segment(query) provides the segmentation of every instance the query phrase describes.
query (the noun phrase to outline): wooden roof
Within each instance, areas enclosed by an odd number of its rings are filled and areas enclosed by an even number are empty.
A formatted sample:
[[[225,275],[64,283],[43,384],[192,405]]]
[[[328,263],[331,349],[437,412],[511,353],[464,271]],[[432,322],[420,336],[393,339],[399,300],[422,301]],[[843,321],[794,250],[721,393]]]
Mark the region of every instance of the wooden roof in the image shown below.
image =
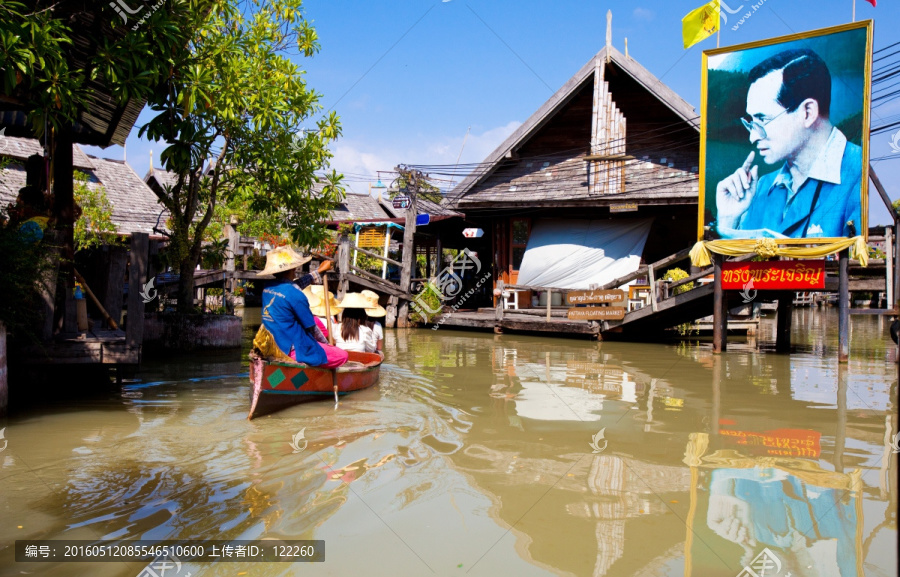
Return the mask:
[[[472,173],[448,194],[448,206],[460,209],[537,206],[569,206],[614,204],[635,200],[650,204],[697,203],[696,175],[699,156],[699,120],[694,108],[633,59],[610,47],[597,53],[522,125],[487,157],[480,168]],[[588,185],[589,162],[585,157],[591,154],[592,117],[595,107],[594,76],[597,66],[604,67],[604,79],[608,84],[612,99],[627,121],[628,127],[625,149],[625,183],[623,193],[592,195]]]
[[[96,79],[84,81],[86,104],[79,112],[73,126],[73,136],[76,143],[106,147],[114,144],[123,145],[146,101],[142,99],[131,99],[123,103],[113,97],[102,76],[98,75]],[[119,26],[115,28],[110,27],[111,11],[101,9],[99,5],[90,6],[78,0],[65,0],[54,5],[54,15],[65,19],[72,30],[72,43],[66,51],[69,70],[86,69],[89,60],[100,51],[103,43],[118,41],[131,31],[131,26]],[[34,137],[23,109],[23,103],[19,99],[20,95],[12,94],[0,99],[0,126],[7,126],[6,136]]]
[[[364,220],[377,220],[391,217],[379,203],[377,199],[366,193],[358,194],[347,192],[341,202],[336,209],[331,212],[330,220],[336,222]]]
[[[153,192],[125,161],[98,158],[87,155],[77,145],[73,145],[74,168],[85,173],[89,177],[88,187],[92,189],[103,187],[113,208],[111,220],[118,228],[119,233],[127,235],[133,232],[144,232],[154,236],[161,236],[152,229],[159,223],[159,229],[165,228],[166,214],[159,215],[165,210]],[[29,155],[42,153],[38,140],[8,137],[3,140],[5,145],[0,150],[0,155],[12,158],[14,163],[0,171],[0,210],[4,210],[9,203],[14,203],[20,190],[26,183],[24,161]]]

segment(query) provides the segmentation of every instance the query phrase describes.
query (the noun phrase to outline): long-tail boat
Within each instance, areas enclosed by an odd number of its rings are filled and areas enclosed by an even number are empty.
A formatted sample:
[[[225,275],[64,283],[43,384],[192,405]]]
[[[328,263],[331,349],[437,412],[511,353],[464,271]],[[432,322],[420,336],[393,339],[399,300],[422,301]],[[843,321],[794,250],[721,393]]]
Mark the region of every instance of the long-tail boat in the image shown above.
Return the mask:
[[[335,370],[291,362],[273,361],[250,357],[250,379],[251,383],[249,419],[308,401],[338,394],[345,394],[372,386],[377,382],[383,357],[375,353],[349,352],[348,362]]]

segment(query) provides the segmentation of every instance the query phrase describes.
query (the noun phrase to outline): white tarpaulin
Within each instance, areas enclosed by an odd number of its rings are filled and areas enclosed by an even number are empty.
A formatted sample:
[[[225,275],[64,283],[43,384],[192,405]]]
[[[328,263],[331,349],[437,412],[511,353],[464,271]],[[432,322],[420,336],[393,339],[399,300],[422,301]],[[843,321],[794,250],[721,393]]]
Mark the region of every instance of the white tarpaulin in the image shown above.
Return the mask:
[[[535,222],[528,241],[516,284],[523,285],[573,289],[589,289],[591,284],[601,285],[639,269],[641,257],[653,219],[604,220],[580,220],[542,219]]]

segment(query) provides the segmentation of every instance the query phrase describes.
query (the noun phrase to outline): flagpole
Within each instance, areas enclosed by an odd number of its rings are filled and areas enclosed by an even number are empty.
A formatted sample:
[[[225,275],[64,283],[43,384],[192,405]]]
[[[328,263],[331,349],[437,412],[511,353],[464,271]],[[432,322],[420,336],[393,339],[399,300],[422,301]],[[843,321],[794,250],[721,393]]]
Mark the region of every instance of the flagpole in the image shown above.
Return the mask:
[[[720,44],[720,30],[721,24],[718,29],[717,27],[717,48],[719,48]]]
[[[852,0],[852,22],[855,22],[855,15],[856,9],[855,11],[856,5],[856,0]]]

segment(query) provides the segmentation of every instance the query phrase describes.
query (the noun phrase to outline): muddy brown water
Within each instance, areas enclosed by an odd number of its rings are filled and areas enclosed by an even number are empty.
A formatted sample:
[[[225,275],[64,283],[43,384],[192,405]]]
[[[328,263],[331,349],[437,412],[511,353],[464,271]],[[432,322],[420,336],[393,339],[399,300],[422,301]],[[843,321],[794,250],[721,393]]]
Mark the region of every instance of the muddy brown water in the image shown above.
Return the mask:
[[[0,454],[0,575],[138,576],[145,563],[14,563],[15,539],[75,539],[98,540],[321,539],[327,543],[324,564],[185,563],[177,575],[412,575],[735,576],[770,552],[768,575],[897,575],[897,553],[897,366],[885,319],[853,316],[851,361],[843,368],[836,361],[836,311],[795,310],[793,355],[773,353],[774,319],[765,319],[758,340],[733,339],[726,354],[714,356],[708,343],[654,344],[602,342],[439,330],[386,331],[386,360],[377,387],[345,397],[336,411],[330,401],[313,402],[248,422],[247,363],[235,354],[182,356],[146,360],[136,381],[104,395],[16,412],[6,421]],[[295,454],[290,441],[302,428],[307,447]],[[248,337],[259,311],[247,311]]]

